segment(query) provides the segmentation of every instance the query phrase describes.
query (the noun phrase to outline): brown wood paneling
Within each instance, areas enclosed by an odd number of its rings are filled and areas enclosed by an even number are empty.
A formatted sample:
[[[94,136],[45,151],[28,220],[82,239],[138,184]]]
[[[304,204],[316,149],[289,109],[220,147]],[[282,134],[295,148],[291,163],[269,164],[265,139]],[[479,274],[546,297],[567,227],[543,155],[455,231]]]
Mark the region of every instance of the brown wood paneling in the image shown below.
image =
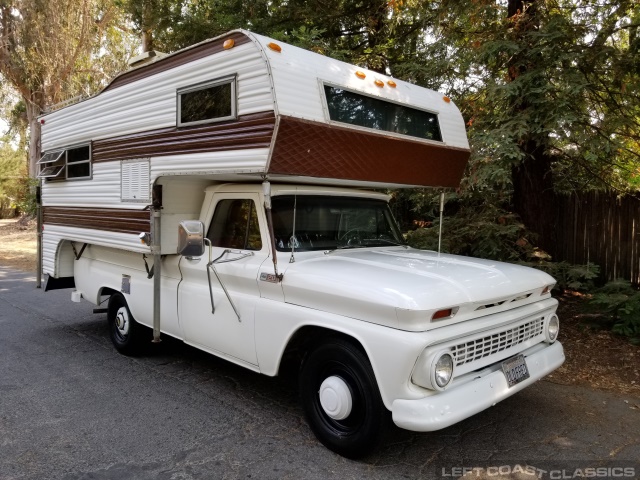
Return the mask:
[[[469,150],[428,143],[347,128],[283,116],[280,120],[274,149],[268,171],[273,174],[296,175],[311,177],[344,179],[413,185],[445,187],[458,187],[470,154]]]
[[[150,212],[146,210],[114,209],[105,208],[57,207],[43,207],[43,221],[45,230],[47,225],[58,225],[103,230],[116,232],[137,234],[141,232],[150,232]]]
[[[274,111],[266,112],[242,116],[235,120],[194,127],[171,128],[141,132],[124,136],[101,140],[97,140],[92,143],[92,156],[94,162],[112,161],[116,160],[140,158],[158,155],[166,155],[254,148],[269,148],[272,139],[275,125]]]
[[[177,52],[165,58],[156,61],[147,65],[122,73],[111,82],[103,91],[111,90],[138,80],[185,64],[216,53],[223,51],[223,43],[228,39],[233,39],[236,46],[249,42],[251,40],[244,34],[239,32],[235,32],[217,39],[209,40]]]

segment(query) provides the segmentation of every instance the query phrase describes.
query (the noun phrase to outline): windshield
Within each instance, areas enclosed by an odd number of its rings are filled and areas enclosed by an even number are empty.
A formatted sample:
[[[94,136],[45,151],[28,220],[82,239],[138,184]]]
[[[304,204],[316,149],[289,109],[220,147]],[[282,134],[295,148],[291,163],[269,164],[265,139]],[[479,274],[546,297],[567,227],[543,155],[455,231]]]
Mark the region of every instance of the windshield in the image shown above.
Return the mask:
[[[294,249],[298,251],[325,250],[379,246],[404,245],[404,241],[386,202],[382,200],[347,197],[304,195],[273,196],[272,209],[276,247],[280,252]],[[294,208],[296,212],[294,233]]]

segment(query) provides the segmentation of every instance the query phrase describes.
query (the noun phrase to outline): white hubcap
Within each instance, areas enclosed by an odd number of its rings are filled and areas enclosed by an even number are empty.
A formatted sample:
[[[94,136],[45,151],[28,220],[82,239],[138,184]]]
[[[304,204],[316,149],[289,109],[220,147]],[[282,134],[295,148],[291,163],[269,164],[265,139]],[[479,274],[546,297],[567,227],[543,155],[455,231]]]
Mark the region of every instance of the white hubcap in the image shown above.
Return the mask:
[[[351,392],[347,384],[340,377],[332,376],[324,380],[320,387],[319,394],[320,402],[323,409],[328,416],[336,420],[342,420],[346,418],[350,415],[352,408],[352,397]]]
[[[115,321],[118,329],[121,335],[124,336],[128,335],[130,323],[128,313],[126,307],[121,307],[117,312]]]

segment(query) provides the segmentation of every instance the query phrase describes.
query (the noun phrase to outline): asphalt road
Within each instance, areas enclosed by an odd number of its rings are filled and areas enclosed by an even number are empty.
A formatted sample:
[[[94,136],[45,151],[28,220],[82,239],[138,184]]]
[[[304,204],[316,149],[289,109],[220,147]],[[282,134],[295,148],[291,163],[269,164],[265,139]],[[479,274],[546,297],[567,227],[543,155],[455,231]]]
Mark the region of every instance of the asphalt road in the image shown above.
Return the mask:
[[[253,373],[174,341],[162,342],[161,347],[143,358],[128,358],[117,353],[110,343],[104,314],[92,314],[92,306],[85,302],[78,304],[70,302],[70,289],[45,293],[36,289],[33,276],[0,267],[0,479],[229,479],[244,478],[263,479],[456,478],[467,469],[483,465],[488,470],[469,472],[469,478],[553,478],[572,478],[577,469],[601,466],[607,477],[639,478],[640,470],[640,399],[543,381],[488,410],[457,425],[436,433],[418,434],[393,428],[381,450],[362,461],[349,461],[325,449],[309,431],[297,402],[295,375],[271,378]],[[533,475],[519,472],[524,464],[537,468]]]

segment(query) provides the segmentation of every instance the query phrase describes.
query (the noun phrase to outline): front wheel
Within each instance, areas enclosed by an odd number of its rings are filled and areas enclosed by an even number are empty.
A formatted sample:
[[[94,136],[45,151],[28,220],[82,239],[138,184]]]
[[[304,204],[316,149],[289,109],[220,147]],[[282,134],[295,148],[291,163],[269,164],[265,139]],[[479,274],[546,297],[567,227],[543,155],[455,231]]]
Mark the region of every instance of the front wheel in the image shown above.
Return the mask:
[[[333,339],[319,345],[308,354],[301,367],[299,380],[302,405],[311,428],[319,440],[328,448],[339,454],[349,458],[357,458],[369,453],[377,447],[388,424],[389,414],[381,398],[373,371],[366,355],[351,342],[341,339]]]
[[[117,293],[110,297],[108,307],[107,316],[111,340],[115,347],[120,353],[131,356],[141,353],[144,345],[146,328],[136,322],[128,307],[124,295]]]

